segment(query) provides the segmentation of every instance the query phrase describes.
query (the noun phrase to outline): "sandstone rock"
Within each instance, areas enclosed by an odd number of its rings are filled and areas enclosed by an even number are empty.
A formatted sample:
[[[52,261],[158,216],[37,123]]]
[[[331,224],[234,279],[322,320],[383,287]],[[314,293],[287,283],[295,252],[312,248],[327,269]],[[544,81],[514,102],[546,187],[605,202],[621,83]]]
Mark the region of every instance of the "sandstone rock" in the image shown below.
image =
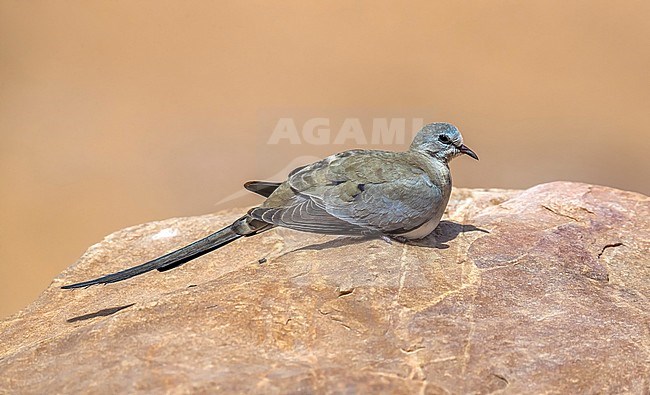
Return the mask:
[[[324,392],[349,393],[487,393],[503,390],[507,393],[650,393],[650,199],[646,196],[599,186],[559,182],[520,191],[455,189],[445,222],[426,240],[410,245],[305,234],[281,229],[241,240],[171,271],[150,273],[121,283],[71,291],[60,290],[58,286],[126,268],[201,237],[235,219],[240,211],[149,223],[116,232],[88,250],[78,262],[63,272],[33,304],[0,324],[0,391],[28,393],[215,392],[295,393]]]

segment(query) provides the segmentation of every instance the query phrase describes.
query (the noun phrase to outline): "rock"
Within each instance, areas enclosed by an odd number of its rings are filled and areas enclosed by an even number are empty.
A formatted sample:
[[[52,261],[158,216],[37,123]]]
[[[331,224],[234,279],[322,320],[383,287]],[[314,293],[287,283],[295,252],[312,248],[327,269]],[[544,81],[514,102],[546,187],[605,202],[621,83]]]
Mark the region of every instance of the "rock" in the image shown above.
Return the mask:
[[[152,272],[121,283],[69,291],[58,289],[62,285],[94,277],[138,264],[207,234],[235,219],[241,211],[149,223],[118,231],[90,248],[77,263],[65,270],[33,304],[0,324],[0,390],[19,393],[224,392],[286,393],[309,392],[376,393],[487,393],[503,390],[509,393],[650,393],[650,199],[643,195],[597,186],[557,181],[521,191],[455,189],[445,222],[428,238],[412,245],[314,235],[279,229],[234,243],[176,269],[164,273]]]

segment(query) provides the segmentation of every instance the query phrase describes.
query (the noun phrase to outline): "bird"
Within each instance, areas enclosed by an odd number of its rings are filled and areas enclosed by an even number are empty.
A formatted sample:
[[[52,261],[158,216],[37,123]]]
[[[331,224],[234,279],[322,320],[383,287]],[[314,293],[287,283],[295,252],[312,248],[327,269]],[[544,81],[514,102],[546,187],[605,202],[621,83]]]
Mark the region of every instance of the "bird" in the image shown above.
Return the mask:
[[[90,280],[62,286],[63,289],[85,288],[93,285],[115,283],[153,270],[166,271],[213,251],[243,237],[250,237],[278,227],[313,233],[350,236],[373,236],[404,242],[425,238],[437,227],[449,201],[452,185],[449,163],[453,158],[464,154],[478,161],[478,155],[465,145],[460,130],[450,123],[437,122],[425,125],[415,136],[409,148],[402,152],[354,149],[335,154],[314,163],[291,170],[285,182],[251,181],[244,184],[245,188],[266,198],[264,202],[222,229],[188,245],[138,266]]]

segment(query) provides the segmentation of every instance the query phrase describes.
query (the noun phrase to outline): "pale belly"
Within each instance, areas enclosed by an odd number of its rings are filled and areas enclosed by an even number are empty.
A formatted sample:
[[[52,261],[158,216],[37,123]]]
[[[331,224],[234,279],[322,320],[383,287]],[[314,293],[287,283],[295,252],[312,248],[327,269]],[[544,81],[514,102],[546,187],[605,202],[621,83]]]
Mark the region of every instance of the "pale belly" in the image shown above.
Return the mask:
[[[419,239],[423,238],[430,234],[437,226],[440,222],[441,216],[436,216],[423,224],[419,227],[408,232],[398,235],[401,237],[412,240]]]

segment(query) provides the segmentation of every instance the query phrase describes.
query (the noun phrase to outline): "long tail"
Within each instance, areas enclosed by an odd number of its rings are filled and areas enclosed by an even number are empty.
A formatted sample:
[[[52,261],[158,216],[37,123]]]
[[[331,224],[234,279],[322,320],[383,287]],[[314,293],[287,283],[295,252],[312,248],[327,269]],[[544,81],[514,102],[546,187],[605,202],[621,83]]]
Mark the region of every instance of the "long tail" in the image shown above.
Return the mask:
[[[148,262],[122,271],[79,283],[62,286],[61,289],[70,289],[86,287],[98,284],[106,284],[121,281],[154,270],[164,271],[169,270],[226,245],[233,241],[245,236],[251,236],[260,233],[273,227],[273,225],[244,216],[228,226],[200,240]]]

